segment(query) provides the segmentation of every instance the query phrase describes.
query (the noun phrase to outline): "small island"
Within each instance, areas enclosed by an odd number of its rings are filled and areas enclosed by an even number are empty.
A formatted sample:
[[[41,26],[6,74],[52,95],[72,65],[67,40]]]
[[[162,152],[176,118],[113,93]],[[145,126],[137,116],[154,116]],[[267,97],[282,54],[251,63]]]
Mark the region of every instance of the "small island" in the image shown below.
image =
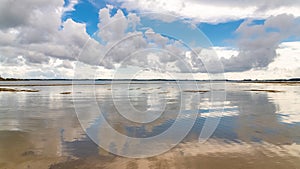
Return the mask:
[[[39,90],[35,90],[25,89],[20,89],[6,88],[0,88],[0,92],[39,92]]]

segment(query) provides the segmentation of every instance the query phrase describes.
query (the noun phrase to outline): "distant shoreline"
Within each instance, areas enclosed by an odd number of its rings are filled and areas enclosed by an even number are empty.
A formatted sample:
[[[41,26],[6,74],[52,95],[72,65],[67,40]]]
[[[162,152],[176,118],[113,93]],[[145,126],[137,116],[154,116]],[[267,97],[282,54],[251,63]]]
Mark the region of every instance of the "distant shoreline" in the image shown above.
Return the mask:
[[[60,86],[83,85],[109,85],[113,83],[124,84],[129,84],[127,83],[135,84],[133,83],[140,84],[147,83],[147,84],[151,83],[172,82],[188,82],[211,83],[246,83],[244,84],[251,83],[261,84],[265,83],[267,84],[296,85],[300,85],[300,80],[299,78],[295,78],[293,79],[286,79],[264,80],[247,80],[249,79],[241,80],[183,80],[161,79],[18,79],[0,80],[0,87],[13,87],[11,86],[19,87],[24,86],[22,87],[37,86]],[[101,82],[99,83],[96,82]]]
[[[189,81],[208,82],[218,82],[222,81],[227,82],[238,82],[265,83],[287,82],[300,82],[300,78],[284,79],[280,79],[262,80],[252,80],[250,79],[238,80],[220,79],[222,80],[217,79],[211,80],[203,80],[185,79],[26,79],[4,78],[0,78],[0,82],[3,81],[138,81],[172,81],[170,82],[179,81]]]

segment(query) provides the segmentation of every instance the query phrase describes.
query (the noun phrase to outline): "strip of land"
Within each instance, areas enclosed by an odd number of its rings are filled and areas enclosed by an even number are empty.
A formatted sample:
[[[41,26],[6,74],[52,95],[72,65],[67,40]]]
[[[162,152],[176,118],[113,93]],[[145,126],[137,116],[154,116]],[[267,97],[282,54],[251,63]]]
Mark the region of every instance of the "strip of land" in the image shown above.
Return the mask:
[[[20,89],[6,88],[0,88],[0,92],[39,92],[39,90],[35,90],[25,89]]]
[[[243,90],[246,91],[259,92],[264,92],[277,93],[282,92],[284,91],[274,90],[267,90],[255,89],[251,89],[249,90]]]

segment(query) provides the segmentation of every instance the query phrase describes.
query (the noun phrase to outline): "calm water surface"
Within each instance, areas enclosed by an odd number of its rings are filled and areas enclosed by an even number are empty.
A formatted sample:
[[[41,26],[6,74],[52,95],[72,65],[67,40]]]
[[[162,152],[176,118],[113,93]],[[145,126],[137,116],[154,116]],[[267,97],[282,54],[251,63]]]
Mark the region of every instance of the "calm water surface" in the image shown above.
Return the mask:
[[[19,168],[35,168],[39,169],[48,168],[112,168],[129,169],[146,168],[153,169],[166,168],[191,169],[212,168],[216,169],[233,168],[241,168],[245,169],[254,168],[275,168],[300,169],[300,84],[268,83],[226,83],[226,89],[221,84],[214,94],[217,99],[211,100],[210,83],[198,82],[199,89],[195,89],[189,82],[183,82],[179,85],[174,82],[140,82],[136,83],[118,82],[112,86],[109,82],[99,82],[94,86],[87,82],[76,82],[75,87],[64,81],[28,81],[26,82],[0,82],[0,88],[30,89],[39,90],[39,92],[0,92],[0,168],[12,169]],[[188,135],[176,146],[163,154],[148,158],[135,159],[122,157],[114,155],[97,146],[94,142],[99,142],[109,135],[102,126],[102,122],[99,116],[99,111],[90,106],[90,99],[95,99],[106,121],[118,132],[131,137],[146,138],[158,135],[169,129],[174,123],[175,119],[179,119],[180,125],[184,128],[189,121],[191,113],[197,112],[197,118]],[[221,118],[219,124],[211,137],[204,143],[198,142],[198,137],[207,119],[217,119]],[[115,143],[114,151],[125,151],[126,144],[119,140],[111,140]],[[211,101],[220,107],[209,111]],[[147,120],[147,124],[128,120],[125,116],[137,121],[142,120]],[[178,117],[178,111],[185,111],[185,116]],[[159,141],[157,145],[165,143],[168,139]],[[226,95],[226,101],[222,99],[224,91]],[[75,108],[82,111],[76,115]],[[139,112],[148,112],[140,117]],[[61,94],[64,92],[73,92],[70,94]],[[86,132],[94,137],[88,137]],[[182,134],[178,129],[178,136]]]

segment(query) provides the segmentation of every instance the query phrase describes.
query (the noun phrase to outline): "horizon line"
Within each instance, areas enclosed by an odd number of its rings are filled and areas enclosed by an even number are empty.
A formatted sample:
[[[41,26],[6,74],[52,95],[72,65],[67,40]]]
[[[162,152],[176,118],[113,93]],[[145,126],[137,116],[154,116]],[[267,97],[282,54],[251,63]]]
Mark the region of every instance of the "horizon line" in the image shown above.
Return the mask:
[[[89,79],[90,78],[83,79],[85,78],[79,79],[60,78],[48,78],[50,79],[44,78],[27,78],[23,79],[15,78],[2,78],[0,75],[0,81],[35,81],[33,80],[40,81],[60,81],[58,80],[67,81],[300,81],[300,78],[279,79],[238,79],[240,80],[232,79],[125,79],[127,78],[121,79],[113,79],[109,78]]]

